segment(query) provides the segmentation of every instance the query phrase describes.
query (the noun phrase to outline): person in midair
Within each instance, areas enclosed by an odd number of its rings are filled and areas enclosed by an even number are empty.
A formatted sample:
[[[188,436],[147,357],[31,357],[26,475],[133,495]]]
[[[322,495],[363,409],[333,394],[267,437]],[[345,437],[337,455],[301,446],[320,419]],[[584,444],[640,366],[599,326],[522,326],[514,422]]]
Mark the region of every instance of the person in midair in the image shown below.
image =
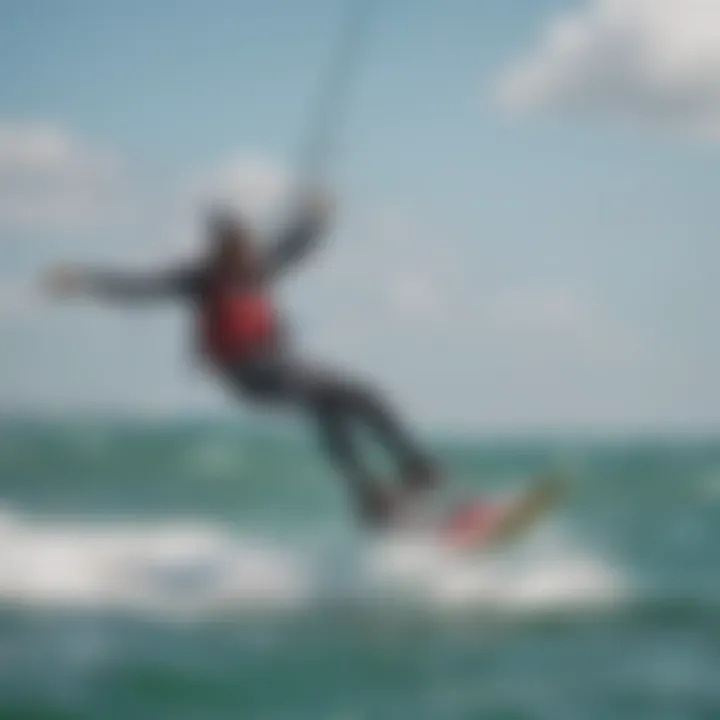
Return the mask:
[[[376,390],[341,374],[298,359],[290,347],[272,298],[276,283],[316,247],[329,219],[330,207],[327,200],[314,193],[305,193],[294,223],[271,246],[264,248],[244,221],[229,211],[216,208],[209,213],[205,254],[194,263],[152,274],[138,274],[79,267],[57,268],[48,275],[47,286],[54,295],[80,295],[116,300],[154,299],[169,296],[189,301],[196,315],[198,346],[203,357],[244,398],[263,403],[279,403],[299,408],[316,422],[325,450],[349,484],[358,515],[364,523],[376,527],[390,523],[404,498],[416,496],[435,486],[441,476],[435,462],[422,450]],[[391,490],[384,486],[369,467],[357,443],[357,431],[365,425],[396,462],[399,486]]]

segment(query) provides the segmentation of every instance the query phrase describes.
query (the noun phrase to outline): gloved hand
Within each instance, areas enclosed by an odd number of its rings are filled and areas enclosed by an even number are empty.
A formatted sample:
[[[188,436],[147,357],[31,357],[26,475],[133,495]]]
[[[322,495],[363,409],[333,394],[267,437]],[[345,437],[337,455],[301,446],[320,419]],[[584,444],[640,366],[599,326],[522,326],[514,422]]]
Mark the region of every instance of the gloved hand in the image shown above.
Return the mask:
[[[46,293],[53,297],[69,297],[79,295],[86,291],[89,285],[89,276],[87,272],[79,267],[66,265],[53,267],[43,276],[42,285]]]

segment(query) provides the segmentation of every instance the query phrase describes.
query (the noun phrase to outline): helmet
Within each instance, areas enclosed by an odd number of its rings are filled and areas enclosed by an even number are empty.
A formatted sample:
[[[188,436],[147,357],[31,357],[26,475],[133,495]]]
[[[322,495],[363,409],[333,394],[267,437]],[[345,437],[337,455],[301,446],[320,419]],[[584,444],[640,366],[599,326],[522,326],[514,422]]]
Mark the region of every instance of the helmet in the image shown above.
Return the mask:
[[[231,209],[221,206],[213,206],[206,212],[206,222],[209,232],[214,235],[227,234],[244,233],[246,229],[242,220]]]

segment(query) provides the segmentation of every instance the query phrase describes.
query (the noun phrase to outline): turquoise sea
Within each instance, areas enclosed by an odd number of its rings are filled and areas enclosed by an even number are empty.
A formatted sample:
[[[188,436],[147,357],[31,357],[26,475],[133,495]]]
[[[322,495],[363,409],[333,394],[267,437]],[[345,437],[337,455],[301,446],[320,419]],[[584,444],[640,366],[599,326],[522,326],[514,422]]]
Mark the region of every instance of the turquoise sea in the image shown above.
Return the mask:
[[[450,555],[427,537],[365,538],[352,524],[342,488],[309,441],[291,434],[248,429],[228,422],[6,421],[0,427],[0,716],[4,718],[71,718],[179,720],[431,720],[483,718],[572,720],[720,718],[720,440],[683,438],[530,440],[438,438],[434,444],[453,478],[455,493],[476,495],[517,489],[528,476],[558,465],[570,470],[574,487],[557,515],[511,549],[469,557]]]

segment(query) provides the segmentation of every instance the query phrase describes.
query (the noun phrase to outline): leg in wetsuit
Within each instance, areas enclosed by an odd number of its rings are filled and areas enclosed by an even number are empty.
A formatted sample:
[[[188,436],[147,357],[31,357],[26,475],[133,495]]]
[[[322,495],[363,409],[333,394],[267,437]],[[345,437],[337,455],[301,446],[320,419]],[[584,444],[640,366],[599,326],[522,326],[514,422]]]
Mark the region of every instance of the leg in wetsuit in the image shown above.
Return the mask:
[[[371,431],[396,462],[402,479],[409,490],[425,489],[436,482],[436,471],[431,461],[416,445],[397,419],[371,389],[333,373],[298,363],[287,357],[272,355],[241,362],[229,368],[227,374],[232,382],[247,396],[260,401],[275,402],[291,402],[311,413],[316,420],[322,441],[334,463],[349,481],[364,519],[370,522],[379,523],[389,519],[392,507],[388,497],[376,483],[376,479],[359,456],[355,433],[358,426],[363,425]]]

